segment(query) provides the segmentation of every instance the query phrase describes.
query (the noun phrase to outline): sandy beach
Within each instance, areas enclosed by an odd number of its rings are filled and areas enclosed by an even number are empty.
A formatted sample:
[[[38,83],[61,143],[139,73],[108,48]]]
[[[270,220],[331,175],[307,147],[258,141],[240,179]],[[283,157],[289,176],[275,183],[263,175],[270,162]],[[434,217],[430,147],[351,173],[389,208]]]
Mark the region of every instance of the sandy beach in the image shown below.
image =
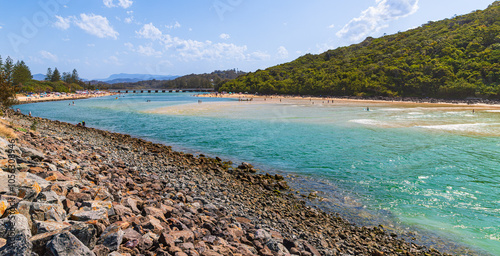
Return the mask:
[[[35,102],[52,101],[66,100],[79,99],[83,99],[95,97],[101,97],[108,96],[116,94],[116,93],[107,92],[103,91],[89,91],[84,93],[55,93],[33,94],[29,95],[21,94],[16,95],[17,100],[22,104],[27,103]]]
[[[500,109],[500,103],[495,101],[465,100],[460,101],[456,100],[445,100],[433,99],[421,100],[410,98],[403,100],[393,99],[395,100],[383,99],[363,99],[349,98],[304,96],[270,95],[241,94],[231,94],[212,93],[208,94],[200,94],[195,96],[202,98],[224,98],[239,99],[243,102],[256,102],[262,104],[304,104],[343,105],[357,105],[364,104],[372,106],[383,105],[389,105],[411,107],[447,107],[467,109],[489,110]]]
[[[500,104],[491,104],[483,103],[468,104],[464,102],[460,102],[454,103],[441,101],[439,102],[394,101],[384,100],[355,99],[324,97],[309,97],[287,96],[266,96],[246,94],[220,94],[212,93],[210,94],[199,94],[194,96],[201,98],[198,103],[194,103],[163,107],[146,111],[145,113],[165,114],[174,115],[213,115],[221,111],[228,112],[233,112],[246,107],[273,104],[294,105],[318,107],[356,107],[367,110],[383,107],[388,108],[402,108],[409,109],[414,108],[431,110],[436,111],[463,111],[478,112],[482,111],[495,112],[500,111]],[[235,99],[234,101],[216,102],[204,101],[204,98],[218,98]]]

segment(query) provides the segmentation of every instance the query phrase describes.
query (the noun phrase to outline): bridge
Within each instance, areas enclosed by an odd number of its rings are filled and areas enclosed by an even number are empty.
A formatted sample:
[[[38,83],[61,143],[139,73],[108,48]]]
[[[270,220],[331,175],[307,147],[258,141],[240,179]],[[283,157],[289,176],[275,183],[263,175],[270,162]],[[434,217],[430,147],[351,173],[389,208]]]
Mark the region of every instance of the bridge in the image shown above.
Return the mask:
[[[112,89],[108,90],[111,92],[122,93],[163,93],[170,92],[168,93],[179,92],[212,92],[216,91],[212,88],[189,88],[175,89],[169,88],[171,89]]]

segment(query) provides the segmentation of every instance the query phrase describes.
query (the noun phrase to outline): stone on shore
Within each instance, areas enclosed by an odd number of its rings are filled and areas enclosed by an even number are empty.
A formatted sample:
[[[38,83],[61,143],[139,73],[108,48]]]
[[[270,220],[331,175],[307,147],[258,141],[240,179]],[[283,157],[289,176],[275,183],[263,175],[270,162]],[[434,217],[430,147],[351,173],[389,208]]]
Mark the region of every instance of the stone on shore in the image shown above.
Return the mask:
[[[60,256],[95,256],[95,254],[86,246],[70,232],[65,231],[56,235],[48,242],[46,246],[47,250],[47,255]]]
[[[0,220],[0,236],[6,240],[6,244],[0,249],[0,255],[7,255],[32,256],[32,244],[30,240],[31,236],[31,230],[28,221],[26,217],[20,214],[15,214],[7,216],[9,217]]]

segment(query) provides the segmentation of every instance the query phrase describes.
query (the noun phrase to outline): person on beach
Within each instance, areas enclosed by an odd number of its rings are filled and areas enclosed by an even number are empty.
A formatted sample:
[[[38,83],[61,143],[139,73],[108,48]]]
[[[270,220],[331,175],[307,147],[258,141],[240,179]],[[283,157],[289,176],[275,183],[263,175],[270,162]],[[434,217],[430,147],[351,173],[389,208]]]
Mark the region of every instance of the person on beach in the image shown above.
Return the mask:
[[[30,118],[32,115],[30,110],[29,115]]]
[[[370,111],[368,106],[366,109],[366,111]]]
[[[82,121],[82,127],[85,127],[85,121]]]
[[[472,111],[473,115],[475,112],[474,108]]]

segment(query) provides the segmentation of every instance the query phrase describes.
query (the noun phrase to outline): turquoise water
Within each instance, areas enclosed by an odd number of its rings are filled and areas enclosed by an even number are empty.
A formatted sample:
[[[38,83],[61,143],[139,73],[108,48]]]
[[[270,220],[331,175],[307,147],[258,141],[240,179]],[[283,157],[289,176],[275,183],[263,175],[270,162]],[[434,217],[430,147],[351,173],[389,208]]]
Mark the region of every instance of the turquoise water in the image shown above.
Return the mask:
[[[435,239],[425,231],[494,255],[500,255],[500,136],[500,112],[493,110],[477,110],[473,114],[471,109],[454,107],[379,104],[373,103],[347,103],[323,104],[320,100],[313,105],[308,101],[283,104],[255,102],[241,102],[231,99],[202,98],[202,104],[196,103],[200,99],[184,93],[129,95],[120,98],[110,97],[75,101],[75,105],[68,105],[71,101],[38,103],[17,106],[25,113],[31,112],[35,116],[75,123],[84,120],[88,126],[124,133],[171,145],[180,150],[217,156],[237,162],[247,161],[269,171],[298,175],[296,188],[303,192],[318,191],[329,200],[323,206],[343,213],[354,220],[399,225],[405,229],[420,231],[430,245]]]

